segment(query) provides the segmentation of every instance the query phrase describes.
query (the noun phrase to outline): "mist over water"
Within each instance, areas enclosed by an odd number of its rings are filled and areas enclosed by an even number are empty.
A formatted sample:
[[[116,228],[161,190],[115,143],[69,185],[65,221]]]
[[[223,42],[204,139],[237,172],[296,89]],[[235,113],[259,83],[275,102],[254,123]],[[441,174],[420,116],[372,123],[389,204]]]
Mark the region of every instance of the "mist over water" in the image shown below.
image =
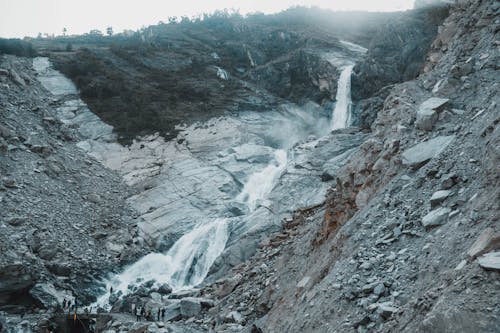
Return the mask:
[[[341,68],[334,110],[329,114],[321,107],[311,104],[300,107],[293,105],[284,105],[279,110],[264,112],[243,112],[234,120],[242,124],[238,127],[241,134],[250,138],[250,142],[240,142],[233,146],[216,148],[242,155],[240,163],[237,159],[230,164],[231,168],[239,170],[238,164],[242,165],[248,174],[243,180],[239,193],[228,200],[247,206],[242,214],[249,217],[264,204],[286,171],[289,163],[294,161],[294,147],[307,141],[309,146],[333,130],[349,126],[351,103],[350,87],[351,75],[354,65],[342,58],[331,61],[339,61]],[[110,296],[109,291],[110,287],[122,296],[132,292],[148,281],[156,286],[166,283],[175,291],[190,289],[202,283],[206,277],[212,265],[224,250],[231,235],[233,218],[227,218],[227,211],[221,211],[218,217],[202,219],[191,230],[186,233],[165,253],[150,253],[120,273],[106,280],[107,292],[98,299],[96,305],[106,307]],[[221,151],[214,157],[209,158],[211,165],[224,165],[229,157]],[[188,139],[194,140],[203,146],[205,132],[201,130],[193,130]],[[362,53],[364,49],[354,44],[346,42],[346,48]],[[221,126],[217,131],[226,132],[229,128]],[[191,131],[188,127],[187,134]]]

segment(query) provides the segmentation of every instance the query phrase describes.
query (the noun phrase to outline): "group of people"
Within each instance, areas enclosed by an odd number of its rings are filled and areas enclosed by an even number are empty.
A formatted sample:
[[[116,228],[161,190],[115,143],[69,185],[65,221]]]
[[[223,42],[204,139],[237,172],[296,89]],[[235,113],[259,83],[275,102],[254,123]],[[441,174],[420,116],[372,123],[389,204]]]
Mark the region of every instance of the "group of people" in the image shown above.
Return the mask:
[[[64,298],[62,303],[62,307],[63,311],[68,310],[66,311],[70,312],[76,309],[77,304],[76,303],[76,298],[72,304],[71,300],[66,300],[66,298]]]
[[[142,318],[149,321],[153,321],[155,320],[154,315],[155,317],[155,313],[150,309],[146,311],[146,307],[142,306],[134,306],[134,307],[133,311],[137,321],[141,321]],[[156,319],[157,321],[164,320],[165,316],[166,309],[164,308],[158,308],[156,312]]]

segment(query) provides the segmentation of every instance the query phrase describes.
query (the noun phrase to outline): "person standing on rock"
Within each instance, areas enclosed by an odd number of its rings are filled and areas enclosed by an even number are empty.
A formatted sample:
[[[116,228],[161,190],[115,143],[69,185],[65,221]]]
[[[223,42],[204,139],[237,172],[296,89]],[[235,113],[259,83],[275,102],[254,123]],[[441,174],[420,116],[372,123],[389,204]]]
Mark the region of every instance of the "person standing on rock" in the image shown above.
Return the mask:
[[[136,321],[140,321],[140,313],[141,309],[136,306],[134,309],[134,313],[136,317]]]

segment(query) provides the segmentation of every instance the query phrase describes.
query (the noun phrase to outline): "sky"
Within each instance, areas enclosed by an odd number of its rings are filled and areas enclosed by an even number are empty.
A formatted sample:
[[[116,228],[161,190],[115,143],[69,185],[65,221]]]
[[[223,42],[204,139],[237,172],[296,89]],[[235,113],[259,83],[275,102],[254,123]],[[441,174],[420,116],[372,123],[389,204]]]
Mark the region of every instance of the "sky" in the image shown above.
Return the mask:
[[[254,12],[275,13],[294,5],[315,6],[337,10],[398,11],[412,8],[414,0],[237,0],[208,0],[203,1],[185,0],[0,0],[0,37],[11,37],[37,36],[39,32],[58,35],[62,34],[63,27],[67,29],[68,34],[82,34],[96,28],[104,32],[108,26],[113,27],[114,32],[120,32],[126,29],[134,30],[162,21],[167,22],[169,16],[192,16],[203,13],[210,13],[218,9],[238,9],[241,14]]]

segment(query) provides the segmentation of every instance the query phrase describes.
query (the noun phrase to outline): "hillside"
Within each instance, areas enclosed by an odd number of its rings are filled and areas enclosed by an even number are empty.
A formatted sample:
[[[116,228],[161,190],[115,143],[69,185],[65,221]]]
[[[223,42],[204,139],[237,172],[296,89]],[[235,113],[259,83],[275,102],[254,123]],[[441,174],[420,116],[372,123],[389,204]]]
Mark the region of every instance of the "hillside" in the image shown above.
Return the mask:
[[[31,44],[5,41],[0,60],[0,250],[0,332],[137,332],[249,332],[348,332],[497,333],[500,326],[500,212],[499,47],[500,5],[494,0],[468,0],[429,6],[401,13],[336,13],[317,9],[293,8],[279,14],[242,16],[222,12],[197,20],[151,26],[128,36],[83,36],[33,40]],[[149,318],[134,316],[138,307],[153,313]],[[64,307],[63,300],[79,304],[77,309]],[[67,319],[67,312],[77,314],[78,321]]]

